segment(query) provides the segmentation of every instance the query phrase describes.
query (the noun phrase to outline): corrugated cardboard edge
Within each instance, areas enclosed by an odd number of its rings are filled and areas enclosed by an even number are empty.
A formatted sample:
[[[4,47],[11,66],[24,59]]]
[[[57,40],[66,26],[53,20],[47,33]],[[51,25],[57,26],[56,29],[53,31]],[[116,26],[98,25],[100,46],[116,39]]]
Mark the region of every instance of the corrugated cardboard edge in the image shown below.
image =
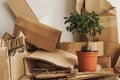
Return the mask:
[[[35,16],[31,9],[27,4],[25,0],[7,0],[7,3],[15,15],[17,17],[22,16],[26,16],[32,18],[34,20],[38,21],[37,17]]]

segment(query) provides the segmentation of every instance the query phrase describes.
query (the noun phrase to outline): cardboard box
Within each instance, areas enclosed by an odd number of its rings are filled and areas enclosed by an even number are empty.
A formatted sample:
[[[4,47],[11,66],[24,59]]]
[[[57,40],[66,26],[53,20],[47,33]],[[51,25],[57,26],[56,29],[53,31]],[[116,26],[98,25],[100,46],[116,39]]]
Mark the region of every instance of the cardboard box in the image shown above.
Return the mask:
[[[36,60],[37,62],[40,61],[41,61],[48,64],[48,66],[51,65],[58,68],[59,69],[64,70],[68,70],[73,69],[74,66],[77,65],[77,56],[66,51],[59,49],[57,49],[53,52],[48,52],[39,50],[39,51],[34,52],[25,58],[25,65],[26,75],[32,75],[34,72],[36,68],[35,64]],[[46,65],[42,64],[40,66],[44,65],[44,66]],[[45,68],[47,67],[42,67]]]
[[[32,19],[26,17],[22,18],[23,17],[18,17],[16,21],[14,31],[14,35],[17,35],[18,32],[21,31],[25,34],[26,38],[26,40],[27,42],[32,44],[39,48],[40,48],[50,51],[54,51],[56,48],[60,39],[61,35],[62,32],[58,30],[44,24],[37,22]]]
[[[29,17],[34,20],[38,21],[38,19],[37,18],[29,7],[26,2],[26,0],[7,0],[7,3],[15,15],[17,17],[22,16]]]
[[[76,50],[77,51],[81,50],[81,46],[85,44],[85,42],[61,42],[59,46],[60,46],[60,49],[62,49],[74,54],[76,54]],[[99,56],[103,56],[104,52],[104,46],[102,41],[98,42],[92,42],[92,43],[94,50],[99,51]]]

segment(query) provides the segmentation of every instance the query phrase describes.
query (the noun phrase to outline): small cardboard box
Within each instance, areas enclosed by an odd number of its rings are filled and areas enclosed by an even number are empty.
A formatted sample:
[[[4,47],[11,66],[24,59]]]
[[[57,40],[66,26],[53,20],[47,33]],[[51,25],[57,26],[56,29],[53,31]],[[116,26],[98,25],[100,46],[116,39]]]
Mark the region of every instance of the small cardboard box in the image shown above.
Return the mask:
[[[28,17],[21,18],[23,17],[18,17],[16,21],[14,31],[14,35],[17,35],[18,32],[21,31],[25,34],[26,38],[26,40],[27,42],[32,44],[39,48],[41,48],[45,50],[52,51],[54,51],[55,50],[60,39],[61,35],[62,32],[58,30],[46,25],[33,20],[34,19],[26,18]]]

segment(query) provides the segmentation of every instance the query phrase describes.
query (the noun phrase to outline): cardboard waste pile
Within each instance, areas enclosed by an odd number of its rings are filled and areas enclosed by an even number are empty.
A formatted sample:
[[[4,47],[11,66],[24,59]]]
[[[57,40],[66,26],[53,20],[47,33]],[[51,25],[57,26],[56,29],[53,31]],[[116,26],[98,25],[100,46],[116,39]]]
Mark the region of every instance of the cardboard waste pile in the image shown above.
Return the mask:
[[[61,34],[61,31],[55,29],[50,27],[43,24],[30,19],[31,18],[26,18],[18,17],[15,24],[14,32],[14,36],[10,35],[11,34],[5,33],[5,34],[1,40],[0,55],[1,56],[5,56],[1,62],[3,64],[0,64],[1,66],[5,65],[2,68],[2,70],[5,70],[5,73],[0,73],[1,74],[0,76],[1,80],[18,80],[24,76],[30,76],[30,78],[41,79],[57,78],[66,77],[70,75],[72,75],[72,71],[71,71],[77,63],[77,59],[76,55],[70,53],[66,51],[60,49],[56,49],[58,45]],[[33,52],[27,52],[27,44],[31,45],[31,44],[37,47],[37,50]],[[3,74],[4,76],[4,77],[2,76]],[[19,36],[18,34],[19,32]]]
[[[110,39],[109,42],[111,42],[110,40],[113,40],[113,37],[105,38],[106,34],[107,33],[103,34],[102,39],[105,43],[105,49],[101,48],[98,47],[97,49],[101,52],[98,58],[98,64],[102,66],[97,70],[99,71],[93,72],[81,72],[77,73],[77,55],[76,57],[75,52],[81,45],[81,43],[77,43],[70,42],[60,43],[61,34],[62,32],[47,25],[43,24],[39,22],[38,21],[36,17],[31,10],[27,5],[24,0],[7,0],[7,2],[9,6],[12,10],[17,18],[15,23],[13,35],[6,33],[0,41],[0,68],[1,66],[0,71],[3,73],[0,73],[0,80],[31,80],[50,79],[62,79],[60,80],[67,79],[71,79],[75,80],[82,79],[86,79],[104,76],[113,76],[114,74],[113,68],[111,68],[111,59],[113,62],[114,58],[113,53],[109,55],[108,54],[110,53],[106,50],[108,50],[106,46],[109,45],[113,45],[115,44],[108,44],[106,43],[108,39]],[[118,58],[117,60],[116,58],[115,70],[119,73],[120,67],[119,62],[120,64],[120,58]],[[82,5],[83,0],[77,0],[77,10],[78,11],[80,7],[78,7]],[[110,32],[108,31],[113,29],[109,28],[111,29],[106,28],[106,32]],[[94,2],[89,1],[88,0],[87,4],[91,3],[91,4],[95,2],[93,1]],[[90,10],[90,7],[88,5],[87,10]],[[97,13],[101,13],[100,9]],[[104,20],[107,20],[103,18],[105,17],[100,17]],[[101,69],[101,67],[104,68],[108,68],[106,69]],[[102,42],[99,44],[103,46]],[[103,52],[108,52],[108,53],[103,54],[105,53]],[[117,47],[115,45],[114,49]],[[74,46],[74,48],[70,48]],[[98,10],[99,9],[96,9],[94,10]],[[115,17],[111,17],[114,18],[115,20]],[[102,23],[105,25],[107,24]],[[111,31],[110,34],[112,35]],[[114,52],[113,48],[112,49]],[[27,51],[29,50],[30,52]]]
[[[17,35],[18,32],[21,31],[25,34],[26,38],[26,42],[35,46],[39,49],[34,52],[33,52],[25,58],[25,74],[35,78],[38,79],[55,78],[61,77],[65,77],[71,74],[71,69],[73,69],[76,64],[77,66],[77,59],[76,55],[70,54],[70,53],[63,50],[57,49],[56,49],[59,42],[60,37],[61,35],[61,31],[55,29],[41,23],[36,22],[29,18],[24,18],[18,17],[16,21],[15,27],[14,30],[14,35]],[[27,26],[29,27],[26,27]],[[43,50],[40,50],[41,49]]]
[[[61,33],[60,31],[50,28],[52,29],[48,30],[49,28],[47,25],[48,28],[44,28],[45,24],[44,26],[42,25],[41,27],[41,23],[36,22],[31,20],[32,19],[26,18],[18,17],[15,24],[14,32],[15,36],[13,36],[7,33],[6,32],[1,41],[1,45],[0,49],[2,49],[0,52],[1,53],[4,55],[6,55],[8,56],[1,61],[3,63],[4,61],[4,66],[5,73],[0,73],[5,76],[3,77],[1,76],[0,78],[4,80],[30,80],[49,79],[87,79],[101,76],[99,74],[102,76],[109,75],[113,75],[114,74],[112,69],[103,71],[91,72],[81,72],[77,73],[77,57],[75,54],[71,54],[70,52],[60,49],[57,48],[58,43],[59,41],[55,44],[54,50],[51,48],[47,47],[49,43],[49,39],[50,38],[52,39],[55,37],[47,36],[47,37],[43,37],[42,33],[46,36],[45,33],[47,32],[40,32],[36,32],[36,29],[37,28],[33,29],[32,28],[36,27],[38,28],[37,31],[38,31],[40,26],[40,29],[43,28],[43,30],[46,30],[53,32],[56,31]],[[27,52],[26,50],[26,46],[27,44],[37,46],[37,50],[33,52]],[[46,45],[45,43],[43,48],[42,46],[44,45],[40,45],[36,44],[36,40],[37,40],[42,42],[47,40]],[[99,62],[103,62],[103,61],[106,57],[104,59],[100,57],[99,58]],[[110,65],[106,63],[107,65],[102,67],[109,67],[110,69]],[[42,40],[35,37],[37,36],[42,37]],[[34,38],[30,38],[32,37],[30,33],[31,32],[33,36],[34,34]],[[58,39],[56,38],[54,39],[58,40],[61,34],[58,35]],[[33,39],[33,43],[29,41]],[[28,26],[30,25],[33,27],[25,27]],[[47,51],[51,49],[53,51]],[[108,60],[107,61],[110,61],[108,56]],[[51,46],[53,45],[50,42]],[[4,54],[3,53],[2,51],[4,51]],[[35,39],[35,43],[34,41]],[[4,48],[5,46],[5,50]],[[103,65],[105,65],[104,63]],[[89,73],[89,77],[88,75]],[[102,63],[101,64],[102,66]]]

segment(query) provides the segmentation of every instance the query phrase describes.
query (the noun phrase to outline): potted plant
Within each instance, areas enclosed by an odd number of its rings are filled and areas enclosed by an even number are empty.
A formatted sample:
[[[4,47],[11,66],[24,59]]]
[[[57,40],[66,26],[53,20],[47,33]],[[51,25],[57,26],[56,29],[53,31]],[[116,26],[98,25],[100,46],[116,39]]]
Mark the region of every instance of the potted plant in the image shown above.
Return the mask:
[[[85,40],[87,41],[86,44],[81,47],[81,51],[76,51],[78,59],[79,70],[82,71],[94,71],[96,70],[96,66],[97,60],[98,51],[94,51],[94,49],[92,47],[91,43],[92,39],[97,35],[95,34],[101,34],[104,28],[103,27],[100,23],[99,20],[100,19],[98,15],[93,11],[91,13],[85,12],[86,13],[79,15],[81,14],[75,13],[71,13],[70,16],[66,17],[64,17],[65,21],[65,24],[69,23],[67,27],[66,26],[67,31],[74,33],[78,33],[80,36],[84,36],[86,38]]]

